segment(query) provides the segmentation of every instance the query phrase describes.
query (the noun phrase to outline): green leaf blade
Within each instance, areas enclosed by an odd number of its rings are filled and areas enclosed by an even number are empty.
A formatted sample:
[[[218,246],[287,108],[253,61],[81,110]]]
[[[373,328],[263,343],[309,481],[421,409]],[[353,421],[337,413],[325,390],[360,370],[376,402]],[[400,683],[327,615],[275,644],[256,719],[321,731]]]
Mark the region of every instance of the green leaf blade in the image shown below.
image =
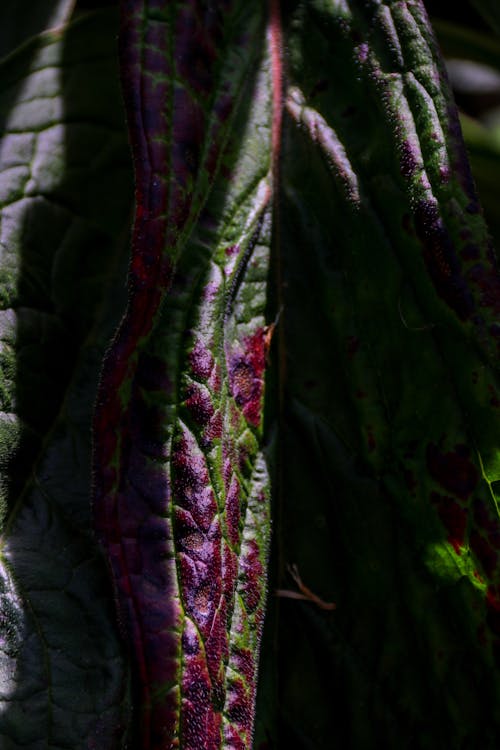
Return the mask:
[[[454,107],[421,3],[350,3],[348,7],[317,2],[299,7],[290,22],[291,86],[287,95],[282,171],[280,235],[286,251],[285,315],[288,377],[282,434],[284,459],[281,561],[298,564],[306,584],[338,607],[333,615],[315,608],[313,603],[281,602],[278,637],[282,641],[279,741],[303,747],[329,748],[334,734],[339,743],[362,747],[378,741],[395,748],[414,736],[423,748],[442,743],[484,742],[493,748],[499,687],[493,614],[498,566],[493,540],[499,521],[491,484],[495,481],[498,447],[497,290],[499,275],[466,161]],[[346,699],[324,701],[319,697],[338,695],[337,684],[346,685]],[[478,697],[469,686],[484,679],[485,689]],[[306,706],[302,696],[312,690],[318,698]],[[444,696],[436,686],[444,683],[455,686]],[[279,581],[280,590],[291,588],[289,582]]]
[[[112,44],[117,17],[111,13],[102,13],[36,38],[2,63],[1,122],[2,185],[8,186],[0,210],[0,234],[2,245],[2,407],[3,411],[2,474],[9,478],[2,487],[4,507],[1,548],[3,580],[1,631],[3,640],[1,742],[9,750],[21,747],[122,747],[125,735],[124,714],[127,701],[127,671],[115,624],[104,567],[90,531],[90,422],[101,360],[120,309],[120,268],[126,260],[126,247],[115,238],[126,225],[130,196],[130,177]],[[96,206],[93,202],[93,183],[100,174],[102,186],[117,188],[118,211],[110,198]],[[85,109],[93,94],[92,74],[100,74],[106,108]],[[10,424],[17,425],[14,435],[7,432]]]

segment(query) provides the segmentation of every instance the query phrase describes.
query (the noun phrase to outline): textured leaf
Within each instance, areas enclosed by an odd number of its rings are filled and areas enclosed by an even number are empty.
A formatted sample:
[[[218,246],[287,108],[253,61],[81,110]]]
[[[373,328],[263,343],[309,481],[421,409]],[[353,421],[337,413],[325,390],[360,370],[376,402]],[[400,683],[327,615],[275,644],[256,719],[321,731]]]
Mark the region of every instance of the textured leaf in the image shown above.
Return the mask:
[[[1,283],[0,418],[2,470],[12,480],[2,486],[3,521],[0,595],[0,742],[2,749],[29,748],[113,748],[123,733],[123,706],[126,689],[126,669],[117,636],[105,570],[90,532],[90,418],[102,356],[122,303],[123,263],[127,256],[126,242],[115,240],[128,221],[130,201],[128,153],[113,50],[116,16],[101,13],[72,26],[36,38],[1,64],[0,82],[0,279]],[[94,77],[100,78],[100,90],[95,90]]]
[[[231,2],[211,11],[202,3],[125,3],[122,33],[122,64],[136,172],[137,200],[128,308],[105,363],[95,421],[95,523],[113,572],[123,629],[129,644],[140,711],[135,742],[143,748],[249,747],[267,544],[267,472],[260,446],[264,359],[271,328],[263,326],[271,212],[279,227],[274,233],[284,281],[276,295],[285,308],[278,326],[286,368],[280,365],[281,440],[278,475],[278,566],[295,559],[324,596],[338,599],[338,613],[300,611],[292,595],[276,627],[282,650],[278,725],[260,723],[258,742],[275,734],[277,744],[329,748],[334,734],[351,746],[365,747],[384,738],[384,747],[493,744],[498,724],[497,513],[494,491],[500,468],[497,443],[498,272],[469,171],[455,109],[423,7],[420,2],[310,2],[290,9],[284,46],[288,57],[282,180],[277,194],[280,71],[276,6],[261,10]],[[342,701],[324,702],[339,682],[347,686]],[[470,686],[483,683],[486,695],[475,699]]]
[[[3,526],[0,599],[1,747],[123,749],[250,749],[269,542],[269,474],[275,478],[273,582],[277,588],[265,638],[255,747],[496,748],[498,742],[500,641],[498,360],[500,276],[468,167],[456,110],[421,0],[288,0],[279,11],[278,2],[123,0],[120,36],[121,71],[135,171],[136,205],[126,311],[107,353],[103,353],[123,305],[129,175],[112,44],[116,18],[102,13],[30,42],[0,64],[0,146],[1,436]],[[103,359],[94,424],[93,523],[110,567],[127,662],[115,631],[112,598],[90,530],[90,412]]]
[[[203,3],[124,3],[121,43],[123,78],[136,173],[136,209],[127,311],[105,362],[95,420],[95,515],[97,531],[112,568],[123,629],[128,637],[139,706],[136,746],[143,748],[247,748],[251,742],[259,639],[262,625],[269,528],[267,467],[262,448],[263,375],[266,352],[265,305],[271,225],[273,87],[279,87],[279,70],[272,76],[263,14],[247,2],[233,1],[210,7]]]
[[[351,747],[496,747],[499,727],[498,520],[496,493],[499,471],[498,364],[499,276],[466,161],[455,110],[424,10],[420,2],[301,2],[288,18],[289,86],[286,101],[279,230],[285,283],[283,326],[287,357],[281,456],[283,466],[278,513],[277,563],[281,570],[279,589],[293,589],[283,563],[296,562],[304,581],[319,595],[338,604],[334,614],[292,599],[280,599],[280,614],[270,635],[280,647],[276,726],[270,717],[259,727],[257,747],[331,748],[334,744]],[[262,685],[268,689],[273,680],[266,674]]]

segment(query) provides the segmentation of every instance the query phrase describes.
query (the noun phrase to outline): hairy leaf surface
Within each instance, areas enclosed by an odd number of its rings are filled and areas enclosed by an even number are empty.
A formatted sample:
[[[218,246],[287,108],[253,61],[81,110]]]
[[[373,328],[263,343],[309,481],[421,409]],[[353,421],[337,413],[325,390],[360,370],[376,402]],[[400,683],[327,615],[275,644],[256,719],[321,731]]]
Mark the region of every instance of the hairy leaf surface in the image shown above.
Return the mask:
[[[188,750],[249,747],[251,743],[259,640],[262,627],[269,528],[267,467],[262,445],[263,377],[266,353],[265,310],[272,209],[272,79],[264,17],[252,5],[235,1],[211,7],[203,3],[125,3],[123,12],[121,58],[136,176],[136,208],[127,310],[105,362],[95,420],[95,523],[112,568],[122,624],[129,642],[138,704],[136,745],[146,750],[178,746]]]

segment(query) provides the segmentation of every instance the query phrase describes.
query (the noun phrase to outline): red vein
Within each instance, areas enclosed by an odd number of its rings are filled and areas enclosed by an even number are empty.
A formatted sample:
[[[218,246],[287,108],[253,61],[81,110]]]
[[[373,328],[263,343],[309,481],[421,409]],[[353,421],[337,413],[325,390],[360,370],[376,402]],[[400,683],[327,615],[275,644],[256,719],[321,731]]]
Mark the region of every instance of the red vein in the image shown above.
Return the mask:
[[[270,13],[268,31],[268,37],[270,49],[271,61],[272,89],[272,105],[273,109],[272,118],[272,166],[274,189],[278,180],[279,154],[280,156],[282,121],[283,98],[282,94],[283,82],[283,65],[282,60],[283,38],[279,0],[269,0],[269,7]]]

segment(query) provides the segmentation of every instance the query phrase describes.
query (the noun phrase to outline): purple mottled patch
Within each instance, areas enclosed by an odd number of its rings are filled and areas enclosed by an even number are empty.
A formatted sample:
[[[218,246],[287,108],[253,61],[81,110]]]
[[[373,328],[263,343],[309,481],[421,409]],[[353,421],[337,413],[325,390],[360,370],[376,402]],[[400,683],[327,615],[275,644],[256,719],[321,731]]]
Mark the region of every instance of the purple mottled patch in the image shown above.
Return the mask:
[[[211,682],[200,637],[192,623],[187,618],[185,626],[185,633],[190,643],[194,644],[195,639],[199,640],[198,650],[192,645],[189,653],[184,653],[184,668],[182,678],[182,691],[180,725],[183,741],[182,750],[200,750],[200,738],[203,737],[203,746],[207,750],[220,750],[221,716],[213,711],[211,699]]]
[[[209,377],[214,366],[214,359],[212,354],[209,349],[205,346],[201,340],[198,340],[190,353],[190,362],[194,377],[202,381],[206,381]]]
[[[253,335],[246,338],[243,343],[243,347],[231,355],[228,366],[231,391],[236,403],[242,411],[247,421],[254,427],[258,427],[261,419],[263,384],[263,375],[265,367],[265,349],[264,328],[259,328]]]
[[[206,633],[210,626],[214,615],[214,602],[213,598],[217,587],[211,576],[214,565],[208,558],[206,562],[187,554],[179,553],[178,556],[181,590],[183,597],[186,612],[196,623],[200,630]],[[204,557],[209,558],[209,553],[215,548],[207,543],[204,549]]]
[[[205,459],[198,445],[194,436],[186,427],[182,426],[180,434],[175,443],[172,458],[174,503],[189,511],[197,524],[204,532],[208,531],[217,512],[217,507]]]
[[[259,546],[255,540],[251,538],[244,546],[241,553],[240,572],[241,584],[240,589],[247,612],[254,612],[259,605],[261,592],[259,582],[262,578],[264,571],[261,560],[261,551]]]
[[[123,0],[120,39],[121,70],[136,178],[136,205],[129,276],[129,305],[105,362],[94,422],[94,512],[96,531],[113,573],[123,633],[128,643],[137,691],[137,747],[146,750],[180,747],[184,750],[221,750],[230,634],[238,581],[243,580],[243,599],[258,607],[264,583],[263,565],[259,576],[250,543],[240,564],[239,552],[243,533],[240,505],[245,478],[238,478],[238,438],[247,425],[261,424],[264,359],[262,332],[232,344],[250,372],[233,372],[232,389],[228,399],[225,362],[215,362],[220,353],[216,345],[225,325],[220,313],[226,279],[207,253],[207,282],[188,303],[201,315],[189,333],[192,349],[176,354],[163,348],[164,319],[157,313],[164,300],[182,306],[189,275],[176,269],[177,258],[223,166],[233,169],[229,135],[234,107],[249,76],[262,56],[258,29],[264,30],[264,9],[248,10],[236,0],[207,3],[200,0],[179,0],[173,12],[163,0]],[[246,685],[231,709],[237,722],[244,719],[235,736],[244,736],[247,748],[252,734],[254,674],[242,655],[237,666]],[[210,217],[207,210],[197,227],[213,237],[220,228],[220,217]],[[259,644],[253,633],[261,626],[256,613],[245,624],[254,650]],[[271,124],[275,151],[281,105]],[[281,101],[280,77],[273,81],[273,102]],[[274,48],[278,46],[276,5],[274,9]],[[239,262],[238,245],[227,261]],[[255,451],[244,455],[248,464],[256,461]],[[222,453],[224,476],[216,465]],[[236,436],[229,436],[231,415]],[[279,66],[274,53],[274,74]],[[244,710],[245,691],[250,697]]]
[[[244,739],[240,735],[236,727],[226,724],[224,728],[224,749],[231,750],[248,750],[248,745]]]
[[[228,692],[226,710],[227,715],[231,722],[244,726],[248,722],[248,717],[252,710],[252,697],[249,693],[248,685],[246,681],[239,677],[235,677],[230,680],[228,687]]]
[[[141,402],[141,389],[137,386],[133,391],[133,400],[128,414],[127,431],[121,438],[121,472],[114,472],[111,481],[120,483],[117,489],[101,499],[102,504],[97,515],[96,529],[108,556],[113,573],[122,625],[132,645],[135,658],[135,678],[144,708],[142,715],[144,748],[154,747],[155,737],[161,737],[162,742],[169,741],[169,733],[164,728],[173,726],[178,710],[178,698],[174,692],[156,702],[155,691],[164,684],[173,680],[178,668],[178,639],[175,631],[180,624],[176,575],[172,559],[172,540],[169,528],[157,513],[163,509],[170,495],[168,481],[162,466],[147,457],[158,438],[159,422]]]
[[[176,539],[179,550],[184,553],[190,558],[198,559],[202,562],[208,558],[210,554],[206,534],[196,523],[189,511],[183,508],[176,507],[174,516],[176,531]]]
[[[447,112],[448,118],[447,117],[448,133],[453,157],[452,160],[452,168],[465,194],[469,199],[470,213],[479,213],[480,209],[475,186],[466,150],[463,139],[457,108],[454,102],[450,101]]]
[[[219,55],[223,32],[222,18],[215,8],[196,9],[196,4],[189,4],[179,8],[176,14],[176,25],[175,29],[176,49],[175,60],[178,76],[182,79],[188,81],[197,94],[203,97],[209,96],[213,90],[213,83],[212,72]]]
[[[406,179],[412,179],[416,175],[421,173],[421,155],[419,145],[409,138],[407,138],[402,140],[399,145],[400,159],[400,164],[401,172]],[[428,188],[428,184],[424,186]]]
[[[208,667],[212,683],[212,699],[214,706],[222,708],[224,700],[226,686],[225,683],[225,664],[227,664],[229,653],[229,648],[227,626],[227,620],[226,601],[222,596],[218,602],[207,638],[205,644]]]
[[[214,408],[211,395],[207,388],[196,383],[192,383],[187,390],[186,406],[196,423],[203,426],[207,425],[214,414]]]
[[[204,439],[206,440],[209,446],[213,441],[221,438],[223,433],[223,424],[222,415],[220,411],[216,411],[212,416],[203,434]]]
[[[255,669],[255,657],[250,649],[246,648],[235,647],[232,651],[232,660],[239,674],[243,676],[247,682],[247,684],[251,684]]]

